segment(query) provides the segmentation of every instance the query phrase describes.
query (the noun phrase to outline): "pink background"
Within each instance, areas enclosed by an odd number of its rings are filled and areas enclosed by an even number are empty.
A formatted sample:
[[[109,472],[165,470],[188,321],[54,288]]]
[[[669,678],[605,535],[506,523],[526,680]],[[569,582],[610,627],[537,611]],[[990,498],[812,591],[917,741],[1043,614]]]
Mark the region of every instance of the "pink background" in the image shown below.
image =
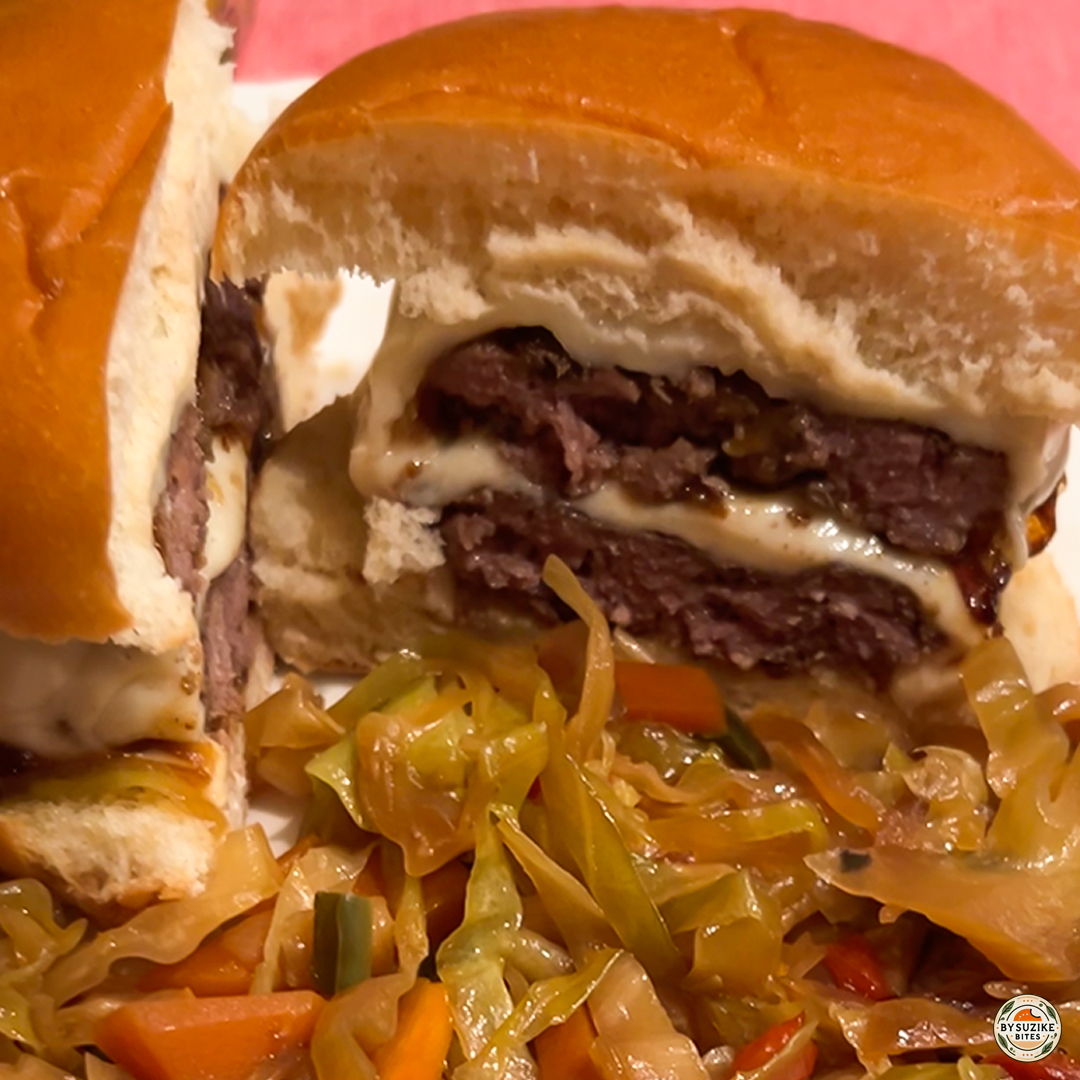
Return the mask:
[[[750,0],[740,6],[778,8],[797,15],[840,23],[942,59],[1009,102],[1063,151],[1080,165],[1080,0],[776,0],[765,4]],[[257,17],[244,42],[237,73],[241,79],[265,81],[324,73],[352,55],[410,31],[467,14],[495,9],[553,6],[553,0],[331,0],[257,0]],[[708,6],[671,3],[663,6]]]

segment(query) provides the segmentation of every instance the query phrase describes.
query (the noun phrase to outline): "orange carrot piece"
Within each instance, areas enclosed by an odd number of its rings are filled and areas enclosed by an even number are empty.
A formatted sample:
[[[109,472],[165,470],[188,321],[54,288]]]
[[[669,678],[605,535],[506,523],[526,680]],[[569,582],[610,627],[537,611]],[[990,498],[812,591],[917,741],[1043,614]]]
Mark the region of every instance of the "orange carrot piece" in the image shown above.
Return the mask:
[[[453,1033],[448,997],[442,984],[420,979],[399,1001],[397,1027],[390,1041],[376,1049],[371,1056],[381,1080],[441,1080]]]
[[[615,664],[615,684],[624,708],[624,718],[631,721],[652,721],[666,723],[688,734],[717,736],[724,732],[726,724],[723,700],[718,687],[704,669],[688,665],[654,664],[618,660]]]
[[[139,981],[139,989],[145,993],[169,989],[188,989],[197,997],[212,997],[246,994],[250,988],[253,972],[240,963],[216,939],[202,946],[186,959],[176,964],[154,968]]]
[[[824,963],[837,986],[848,990],[872,1001],[881,1001],[897,997],[888,982],[880,963],[869,942],[861,935],[850,935],[828,946],[824,958]]]
[[[317,994],[304,990],[255,995],[204,998],[184,996],[128,1002],[105,1018],[98,1026],[96,1045],[137,1080],[245,1080],[262,1061],[308,1043],[324,1001]]]
[[[590,1054],[596,1033],[587,1010],[583,1005],[577,1009],[564,1023],[550,1027],[541,1033],[532,1043],[538,1067],[539,1080],[601,1080],[601,1075]]]
[[[140,991],[149,992],[167,989],[190,989],[197,997],[216,997],[247,994],[254,972],[263,957],[263,949],[273,915],[272,908],[249,916],[236,925],[202,945],[188,957],[175,964],[157,967],[142,978],[139,985]]]
[[[783,1050],[805,1022],[805,1013],[801,1013],[788,1020],[775,1025],[759,1037],[742,1047],[737,1053],[733,1061],[733,1069],[738,1072],[748,1072],[760,1068]]]
[[[242,964],[252,971],[263,961],[265,945],[275,911],[272,906],[248,917],[231,927],[222,934],[220,939],[224,948]]]
[[[427,916],[428,937],[432,948],[436,948],[451,932],[459,926],[464,916],[465,893],[469,872],[463,864],[454,860],[421,879],[422,894]]]

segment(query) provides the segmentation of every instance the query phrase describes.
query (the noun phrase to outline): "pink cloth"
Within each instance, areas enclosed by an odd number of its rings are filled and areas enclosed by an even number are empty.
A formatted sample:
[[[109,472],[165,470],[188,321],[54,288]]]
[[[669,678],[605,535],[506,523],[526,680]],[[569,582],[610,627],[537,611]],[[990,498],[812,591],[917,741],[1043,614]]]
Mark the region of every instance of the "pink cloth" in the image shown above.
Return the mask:
[[[1076,163],[1080,164],[1080,4],[1075,0],[774,0],[770,3],[744,2],[741,6],[778,8],[797,15],[839,23],[946,61],[1011,104]],[[551,0],[315,0],[257,0],[257,16],[240,57],[239,78],[261,81],[324,73],[356,53],[417,29],[472,13],[499,9],[554,6]],[[653,6],[681,6],[655,0]]]

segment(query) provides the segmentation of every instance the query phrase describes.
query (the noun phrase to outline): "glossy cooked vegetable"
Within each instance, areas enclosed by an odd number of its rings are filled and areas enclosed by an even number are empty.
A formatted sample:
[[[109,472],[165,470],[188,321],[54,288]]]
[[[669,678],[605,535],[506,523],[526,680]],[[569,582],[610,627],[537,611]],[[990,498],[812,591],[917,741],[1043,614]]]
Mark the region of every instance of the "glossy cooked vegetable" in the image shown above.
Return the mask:
[[[139,1080],[247,1080],[260,1064],[309,1043],[318,1015],[324,1005],[322,998],[308,990],[281,993],[218,998],[179,997],[126,1003],[107,1016],[96,1029],[96,1045]]]
[[[272,918],[272,911],[260,911],[205,942],[188,957],[173,965],[155,967],[139,983],[140,990],[148,992],[170,989],[187,989],[197,996],[227,996],[248,993],[254,973],[262,957]]]
[[[317,990],[328,997],[349,989],[372,976],[373,912],[370,899],[349,893],[318,892],[314,899],[312,962],[312,979]]]
[[[807,1080],[816,1073],[840,1080],[1004,1080],[990,1029],[999,1000],[1032,986],[1057,1004],[1064,1026],[1063,1052],[1080,1054],[1080,765],[1071,739],[1080,732],[1077,688],[1034,696],[1007,641],[991,639],[966,658],[957,695],[931,722],[847,686],[732,684],[724,674],[650,664],[639,643],[616,637],[567,568],[552,561],[544,578],[578,620],[532,644],[494,644],[449,634],[386,661],[329,709],[296,677],[248,718],[256,776],[306,800],[304,840],[276,862],[256,829],[230,836],[204,896],[147,909],[113,930],[67,922],[37,882],[0,885],[0,1069],[60,1068],[92,1080],[120,1080],[82,1050],[111,1025],[128,1034],[116,1051],[139,1080],[162,1080],[151,1058],[130,1057],[137,1007],[188,1010],[215,1031],[240,1022],[236,1052],[257,1046],[261,1021],[234,1019],[222,996],[249,989],[265,1004],[322,989],[312,1027],[259,1072],[259,1080],[579,1079],[583,1080]],[[1076,1080],[1080,1071],[1063,1055],[1014,1080]]]
[[[896,996],[890,986],[873,949],[863,936],[851,934],[826,947],[823,961],[836,985],[872,1001],[882,1001]]]
[[[399,1004],[397,1025],[393,1036],[373,1053],[373,1062],[380,1080],[440,1080],[453,1035],[453,1030],[446,990],[440,985],[421,978],[403,997]]]
[[[539,1080],[601,1080],[599,1071],[591,1056],[591,1051],[596,1039],[596,1032],[586,1007],[582,1006],[575,1010],[568,1019],[543,1031],[535,1040],[533,1048],[536,1057]]]
[[[622,706],[624,718],[631,721],[648,720],[664,723],[692,735],[717,736],[723,732],[725,725],[724,703],[717,685],[702,668],[683,665],[656,664],[628,661],[617,661],[614,666],[615,684]]]
[[[779,1023],[739,1050],[732,1062],[732,1066],[736,1072],[757,1072],[779,1056],[803,1027],[806,1021],[805,1013],[800,1013],[790,1019]],[[812,1071],[812,1061],[809,1069],[804,1070],[807,1076]],[[800,1055],[799,1072],[804,1068],[800,1061],[804,1055]],[[806,1047],[811,1047],[813,1043],[807,1043]]]

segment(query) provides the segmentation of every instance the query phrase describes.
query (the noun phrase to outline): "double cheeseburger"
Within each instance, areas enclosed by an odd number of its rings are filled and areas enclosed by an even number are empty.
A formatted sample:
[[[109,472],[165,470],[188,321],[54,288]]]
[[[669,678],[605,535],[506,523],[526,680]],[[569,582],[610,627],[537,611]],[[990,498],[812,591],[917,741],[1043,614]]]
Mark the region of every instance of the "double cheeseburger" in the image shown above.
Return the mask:
[[[212,20],[199,0],[12,0],[0,6],[0,357],[5,383],[0,400],[0,869],[10,874],[39,874],[86,908],[101,913],[199,889],[223,831],[238,816],[243,785],[236,724],[244,709],[248,676],[258,668],[259,638],[248,608],[248,564],[245,543],[248,455],[264,422],[261,349],[242,290],[203,287],[220,190],[245,150],[231,108],[230,32]]]
[[[435,628],[460,625],[491,634],[529,633],[566,615],[540,581],[545,559],[561,556],[638,653],[704,659],[728,680],[843,679],[909,701],[940,690],[965,650],[1007,624],[1039,684],[1080,674],[1075,610],[1041,551],[1050,536],[1071,423],[1080,413],[1080,175],[1011,112],[945,67],[838,29],[770,14],[602,9],[489,16],[431,30],[359,57],[312,88],[263,137],[225,196],[213,250],[222,285],[204,284],[206,256],[235,137],[229,110],[228,37],[197,0],[14,0],[0,7],[0,334],[6,390],[0,399],[0,871],[38,874],[96,913],[196,891],[242,799],[238,720],[267,672],[249,595],[251,548],[257,599],[277,653],[302,668],[356,671]],[[398,288],[386,339],[361,386],[263,452],[271,411],[247,282],[283,268],[324,276],[355,267]],[[265,458],[248,508],[252,455]]]
[[[947,67],[842,29],[765,12],[605,9],[494,14],[428,30],[353,59],[300,98],[257,144],[225,198],[215,243],[216,268],[236,283],[284,268],[320,276],[351,268],[398,286],[386,339],[357,392],[295,430],[271,455],[254,494],[251,531],[260,604],[278,652],[306,668],[361,670],[378,654],[447,624],[502,634],[557,621],[564,613],[540,580],[545,558],[561,556],[624,636],[626,647],[708,661],[732,678],[845,678],[910,702],[940,690],[964,652],[1008,623],[1037,684],[1078,675],[1076,611],[1042,550],[1052,533],[1071,423],[1080,416],[1080,173],[1009,109]]]

